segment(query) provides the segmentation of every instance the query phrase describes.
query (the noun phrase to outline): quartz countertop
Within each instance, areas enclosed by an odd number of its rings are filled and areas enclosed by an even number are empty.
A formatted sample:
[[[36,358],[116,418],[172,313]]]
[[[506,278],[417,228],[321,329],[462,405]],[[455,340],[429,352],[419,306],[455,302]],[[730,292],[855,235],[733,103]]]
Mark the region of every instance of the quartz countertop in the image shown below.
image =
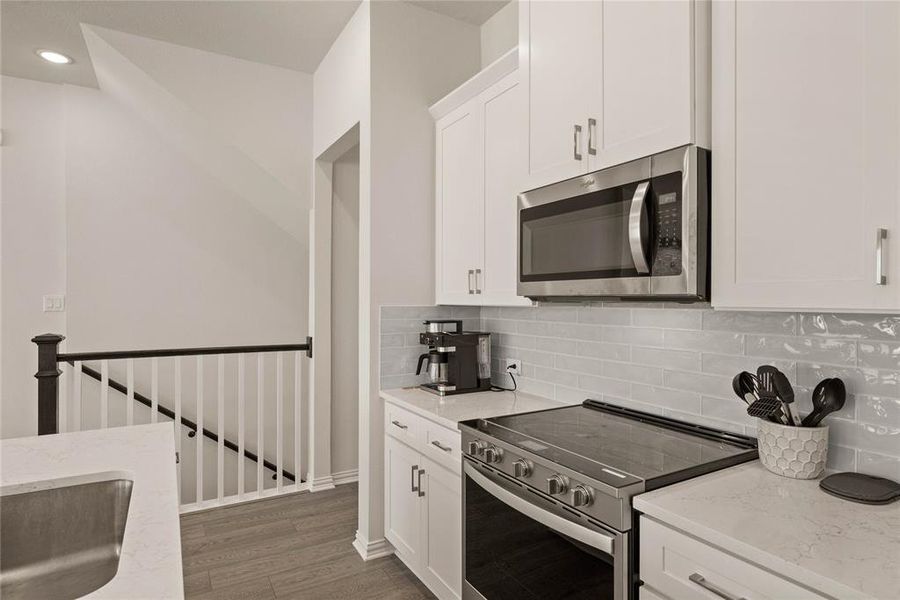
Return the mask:
[[[442,397],[425,391],[417,387],[386,389],[379,392],[382,398],[402,405],[409,410],[452,429],[456,429],[459,422],[471,419],[506,415],[561,407],[569,404],[521,392],[477,392],[445,396]]]
[[[900,502],[879,506],[854,503],[831,496],[819,489],[819,480],[794,480],[772,474],[755,461],[640,495],[634,498],[635,508],[660,521],[785,577],[835,598],[865,598],[895,600],[900,592]]]
[[[176,479],[174,433],[172,422],[22,438],[0,440],[0,482],[4,494],[125,477],[134,481],[122,546],[118,571],[111,581],[84,598],[97,599],[146,598],[163,599],[183,598],[183,586],[178,493]]]

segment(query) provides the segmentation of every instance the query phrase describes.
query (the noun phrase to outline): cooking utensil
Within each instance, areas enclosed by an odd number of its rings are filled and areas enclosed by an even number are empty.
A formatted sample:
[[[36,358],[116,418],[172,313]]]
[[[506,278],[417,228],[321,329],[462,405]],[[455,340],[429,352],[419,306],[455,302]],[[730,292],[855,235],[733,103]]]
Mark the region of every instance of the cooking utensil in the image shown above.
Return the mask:
[[[765,419],[769,419],[780,412],[782,404],[776,394],[764,389],[758,390],[759,398],[747,407],[747,413],[748,415]]]
[[[733,379],[733,389],[736,395],[749,405],[758,398],[756,394],[757,380],[755,376],[748,372],[744,371],[737,374]]]
[[[772,377],[772,381],[775,391],[782,402],[782,410],[787,417],[790,424],[794,426],[800,426],[801,422],[799,416],[793,414],[790,408],[790,404],[794,402],[794,391],[786,375],[779,370],[775,369]]]
[[[778,410],[773,412],[770,416],[775,421],[785,425],[791,425],[793,424],[787,415],[787,410],[781,405],[781,401],[775,390],[774,381],[775,374],[779,372],[777,368],[771,365],[761,365],[757,371],[757,375],[759,382],[759,387],[766,392],[767,395],[774,396],[779,403]],[[759,393],[760,397],[763,394]]]
[[[814,392],[813,400],[814,410],[802,420],[802,425],[806,427],[816,427],[827,415],[842,409],[846,399],[846,389],[842,380],[838,378],[831,378],[820,383],[823,387],[817,398]]]

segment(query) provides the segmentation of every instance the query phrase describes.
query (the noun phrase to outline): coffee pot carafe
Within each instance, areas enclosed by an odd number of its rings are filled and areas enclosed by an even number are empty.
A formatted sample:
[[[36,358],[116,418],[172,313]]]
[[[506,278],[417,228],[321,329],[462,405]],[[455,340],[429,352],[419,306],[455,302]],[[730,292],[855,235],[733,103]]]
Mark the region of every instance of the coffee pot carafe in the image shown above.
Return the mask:
[[[423,365],[427,364],[426,371],[429,383],[436,384],[442,384],[448,382],[448,357],[446,353],[432,350],[419,356],[416,376],[422,373]]]

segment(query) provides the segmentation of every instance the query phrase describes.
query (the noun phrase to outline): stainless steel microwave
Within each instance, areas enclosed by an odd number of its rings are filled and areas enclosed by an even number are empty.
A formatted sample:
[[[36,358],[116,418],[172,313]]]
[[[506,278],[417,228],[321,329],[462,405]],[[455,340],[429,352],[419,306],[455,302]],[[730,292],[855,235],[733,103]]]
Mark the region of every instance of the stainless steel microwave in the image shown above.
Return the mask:
[[[535,299],[610,298],[702,300],[709,296],[709,223],[710,154],[707,150],[694,146],[686,146],[522,193],[518,198],[518,241],[519,259],[517,293]]]

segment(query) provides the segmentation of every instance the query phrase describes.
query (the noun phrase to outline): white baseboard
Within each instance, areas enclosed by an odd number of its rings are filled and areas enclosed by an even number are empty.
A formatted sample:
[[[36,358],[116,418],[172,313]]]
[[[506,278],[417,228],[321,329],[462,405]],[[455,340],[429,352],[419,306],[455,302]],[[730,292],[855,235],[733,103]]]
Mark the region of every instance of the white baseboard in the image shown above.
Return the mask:
[[[335,485],[334,477],[331,475],[324,476],[308,479],[309,491],[314,493],[317,492],[334,489]]]
[[[388,556],[394,553],[394,549],[387,540],[383,538],[370,542],[365,540],[357,529],[355,538],[352,545],[366,562],[367,561],[383,557]]]
[[[333,473],[332,477],[335,485],[339,485],[356,482],[359,478],[359,473],[358,469],[352,469],[344,471]]]

